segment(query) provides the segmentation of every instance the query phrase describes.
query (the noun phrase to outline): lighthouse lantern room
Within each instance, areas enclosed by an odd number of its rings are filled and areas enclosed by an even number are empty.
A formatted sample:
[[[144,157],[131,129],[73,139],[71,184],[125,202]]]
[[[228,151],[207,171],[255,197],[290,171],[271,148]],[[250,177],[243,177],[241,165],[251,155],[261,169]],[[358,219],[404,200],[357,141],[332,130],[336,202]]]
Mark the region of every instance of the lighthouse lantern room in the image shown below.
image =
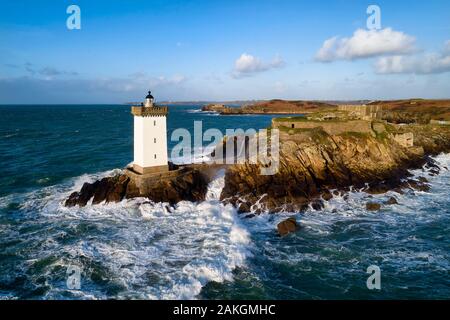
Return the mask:
[[[164,106],[161,107],[154,105],[154,99],[149,90],[144,103],[139,106],[133,106],[131,111],[134,117],[134,154],[133,171],[139,174],[144,174],[162,172],[168,170],[167,141],[167,129],[166,120],[168,112],[168,108]]]

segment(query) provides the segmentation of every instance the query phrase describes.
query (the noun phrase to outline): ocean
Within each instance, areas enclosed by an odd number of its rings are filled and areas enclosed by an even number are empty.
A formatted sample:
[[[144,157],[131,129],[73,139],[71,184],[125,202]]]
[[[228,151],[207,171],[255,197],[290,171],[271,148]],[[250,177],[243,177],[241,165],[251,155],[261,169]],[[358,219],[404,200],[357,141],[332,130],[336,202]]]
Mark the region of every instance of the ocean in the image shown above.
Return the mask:
[[[0,299],[405,299],[420,298],[427,299],[450,299],[450,171],[450,156],[443,154],[434,158],[442,168],[440,175],[432,176],[423,170],[414,170],[412,174],[430,179],[430,192],[408,191],[402,195],[391,193],[373,196],[354,190],[346,196],[335,196],[321,211],[311,208],[301,213],[263,214],[246,219],[230,205],[223,205],[218,199],[224,183],[222,172],[210,183],[206,200],[200,203],[181,202],[174,207],[140,198],[114,203],[67,208],[62,205],[69,194],[80,189],[83,184],[119,171],[132,161],[132,118],[129,105],[38,105],[34,106],[0,106]],[[194,121],[202,121],[203,129],[264,128],[269,127],[272,116],[221,116],[200,111],[200,106],[170,106],[168,121],[168,138],[177,127],[193,131]],[[295,216],[301,227],[299,231],[284,237],[278,237],[275,224],[289,216]],[[395,196],[399,205],[384,206],[380,212],[366,212],[365,203],[370,199],[383,200]],[[366,283],[368,277],[367,268],[374,265],[380,268],[381,289],[369,290]],[[68,286],[68,270],[74,267],[80,271],[80,284],[75,288]],[[170,151],[178,141],[170,141]]]

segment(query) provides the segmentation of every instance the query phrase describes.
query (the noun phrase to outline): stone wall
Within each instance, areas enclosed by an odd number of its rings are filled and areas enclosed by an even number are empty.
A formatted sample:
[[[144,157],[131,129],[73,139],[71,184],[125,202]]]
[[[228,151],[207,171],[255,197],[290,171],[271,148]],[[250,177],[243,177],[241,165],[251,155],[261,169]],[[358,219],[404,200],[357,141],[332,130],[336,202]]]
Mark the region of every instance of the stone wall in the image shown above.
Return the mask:
[[[221,165],[200,163],[198,164],[191,164],[179,166],[175,169],[163,172],[152,172],[144,174],[139,174],[128,168],[124,169],[124,174],[130,178],[130,186],[133,186],[132,196],[148,196],[148,194],[153,192],[156,186],[166,184],[171,185],[178,184],[179,189],[188,188],[186,184],[194,183],[191,178],[201,176],[203,181],[207,183],[212,180],[219,170],[225,166]]]
[[[339,105],[338,107],[338,111],[342,111],[349,112],[350,115],[358,118],[367,120],[374,119],[381,119],[382,117],[382,113],[383,109],[382,106],[378,105]]]
[[[140,195],[143,196],[147,193],[152,186],[161,181],[168,181],[182,175],[186,172],[184,170],[178,169],[170,171],[152,173],[140,174],[135,172],[127,168],[124,171],[125,175],[127,175],[138,189]]]
[[[323,128],[324,131],[331,135],[337,135],[346,132],[372,133],[371,123],[370,121],[360,120],[338,121],[294,121],[296,120],[291,121],[285,120],[287,121],[272,121],[272,128],[278,128],[282,127],[292,129],[311,129],[319,127]]]

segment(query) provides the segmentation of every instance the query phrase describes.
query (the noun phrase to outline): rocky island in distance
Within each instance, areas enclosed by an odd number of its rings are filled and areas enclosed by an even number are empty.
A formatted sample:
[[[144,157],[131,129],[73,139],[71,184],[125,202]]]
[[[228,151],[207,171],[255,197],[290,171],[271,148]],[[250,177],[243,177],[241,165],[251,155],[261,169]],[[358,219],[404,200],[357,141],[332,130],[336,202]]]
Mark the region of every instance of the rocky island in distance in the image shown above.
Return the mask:
[[[415,99],[396,101],[379,101],[364,105],[354,106],[302,101],[295,102],[276,100],[235,108],[217,105],[204,106],[203,110],[218,112],[222,114],[240,113],[271,114],[305,114],[299,117],[273,118],[271,127],[280,130],[280,170],[274,175],[259,175],[260,165],[248,163],[228,165],[195,164],[180,166],[171,165],[170,170],[144,182],[126,170],[124,174],[104,178],[91,184],[86,182],[80,191],[72,193],[65,202],[66,206],[84,206],[89,203],[118,202],[125,198],[144,197],[156,202],[168,202],[171,206],[182,200],[201,201],[205,199],[207,186],[218,169],[225,168],[225,184],[221,196],[221,201],[234,205],[239,212],[249,217],[264,212],[274,213],[304,211],[309,205],[319,208],[332,197],[355,188],[371,193],[383,193],[392,190],[402,194],[404,188],[411,188],[424,191],[428,190],[427,175],[437,175],[441,169],[434,164],[431,156],[450,152],[450,100],[430,100]],[[397,203],[394,197],[385,203],[367,202],[367,210],[378,210],[383,206]],[[413,179],[408,170],[423,167],[425,172],[422,177]],[[296,230],[297,226],[287,225],[279,228],[279,232]]]

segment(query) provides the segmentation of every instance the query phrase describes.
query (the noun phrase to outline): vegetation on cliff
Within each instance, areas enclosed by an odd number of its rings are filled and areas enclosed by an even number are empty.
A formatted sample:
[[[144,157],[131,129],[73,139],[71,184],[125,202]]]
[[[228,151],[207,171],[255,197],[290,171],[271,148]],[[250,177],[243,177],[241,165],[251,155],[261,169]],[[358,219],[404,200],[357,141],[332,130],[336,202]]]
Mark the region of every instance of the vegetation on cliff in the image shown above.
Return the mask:
[[[221,197],[224,201],[232,203],[243,211],[255,210],[272,212],[285,211],[289,212],[303,210],[309,205],[320,207],[321,201],[331,199],[333,190],[347,190],[351,187],[375,193],[379,193],[394,189],[401,193],[401,187],[410,187],[423,190],[427,189],[426,181],[422,181],[410,179],[408,169],[425,165],[434,166],[429,156],[450,150],[450,131],[444,126],[416,125],[408,128],[389,126],[390,132],[374,132],[370,134],[348,131],[341,134],[333,135],[326,132],[321,128],[284,130],[280,130],[280,166],[277,174],[270,176],[259,175],[260,170],[259,165],[246,163],[232,166],[226,172],[224,188]],[[402,134],[402,130],[412,130],[414,134],[414,146],[410,147],[404,146],[395,139],[396,134]]]
[[[450,100],[411,99],[410,99],[408,100],[402,100],[380,101],[371,102],[369,105],[373,105],[382,106],[385,111],[383,114],[383,119],[393,123],[417,123],[426,124],[433,120],[450,121]]]
[[[203,111],[212,111],[217,112],[223,115],[250,114],[298,114],[307,113],[330,110],[336,110],[337,106],[328,103],[316,101],[294,101],[275,99],[274,100],[262,101],[240,107],[230,107],[218,104],[208,105],[202,108]]]

